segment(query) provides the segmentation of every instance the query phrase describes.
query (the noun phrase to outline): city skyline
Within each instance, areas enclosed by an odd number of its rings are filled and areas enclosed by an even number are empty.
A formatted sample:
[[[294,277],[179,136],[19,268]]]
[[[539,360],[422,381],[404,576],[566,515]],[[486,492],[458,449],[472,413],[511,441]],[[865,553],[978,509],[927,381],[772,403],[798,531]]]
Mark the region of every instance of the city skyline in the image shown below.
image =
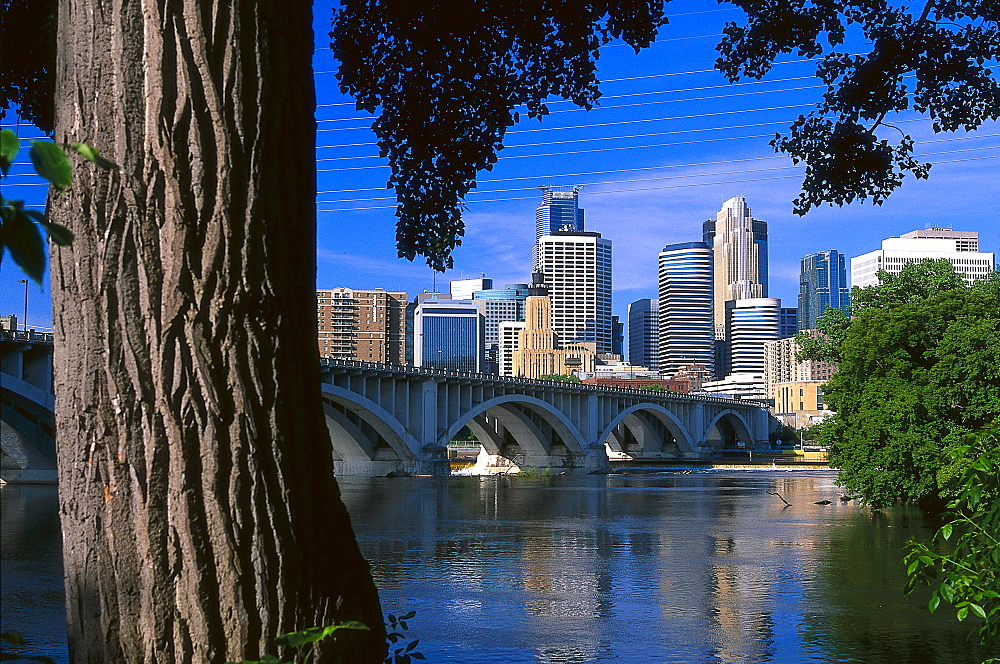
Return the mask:
[[[769,296],[781,298],[783,306],[796,306],[801,257],[833,248],[849,258],[878,249],[882,239],[937,225],[980,232],[982,251],[1000,251],[1000,226],[981,222],[981,210],[992,208],[991,184],[1000,178],[1000,132],[994,122],[971,134],[933,134],[928,120],[896,122],[916,140],[916,153],[935,163],[928,181],[909,179],[881,206],[855,203],[841,208],[821,207],[800,218],[790,212],[803,170],[772,151],[767,142],[818,99],[823,87],[800,58],[783,58],[763,82],[743,81],[732,87],[712,68],[723,23],[741,15],[736,8],[710,9],[682,0],[668,6],[670,21],[650,48],[635,56],[628,47],[612,44],[602,49],[599,70],[604,96],[599,107],[588,113],[556,100],[544,121],[523,120],[511,130],[493,172],[480,173],[479,187],[468,197],[467,233],[455,253],[455,269],[435,276],[425,265],[396,258],[394,210],[383,160],[378,159],[368,119],[339,90],[331,72],[337,67],[326,44],[331,3],[318,3],[315,11],[318,144],[318,255],[317,288],[385,289],[416,294],[485,272],[498,284],[529,282],[540,185],[564,188],[580,184],[587,230],[599,232],[615,244],[614,314],[626,319],[628,302],[657,296],[657,255],[664,245],[701,240],[701,223],[715,214],[723,202],[741,194],[769,227],[770,273]],[[24,275],[7,259],[0,266],[0,315],[23,313]],[[41,207],[45,193],[18,165],[4,182],[4,194]],[[29,326],[51,326],[49,294],[29,286]],[[39,135],[22,126],[22,137]]]

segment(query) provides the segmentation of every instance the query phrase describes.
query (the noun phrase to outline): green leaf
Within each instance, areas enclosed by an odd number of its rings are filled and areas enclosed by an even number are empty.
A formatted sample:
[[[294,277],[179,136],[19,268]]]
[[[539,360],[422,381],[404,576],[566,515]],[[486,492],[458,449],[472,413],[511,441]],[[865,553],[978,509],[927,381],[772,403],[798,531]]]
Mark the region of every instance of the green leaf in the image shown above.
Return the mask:
[[[46,215],[36,210],[24,209],[23,213],[47,230],[49,236],[54,243],[60,246],[68,246],[73,243],[74,235],[70,230],[63,226],[51,221]]]
[[[418,639],[417,639],[413,641],[405,648],[405,652],[409,653],[410,652],[417,646],[420,640]]]
[[[0,169],[6,175],[20,149],[20,141],[14,132],[8,129],[0,131]]]
[[[366,631],[370,628],[356,620],[325,627],[315,627],[295,632],[289,633],[275,638],[274,644],[280,646],[297,647],[305,644],[319,641],[327,637],[337,631],[345,629],[350,630]]]
[[[72,168],[66,155],[61,147],[52,142],[44,141],[33,141],[30,153],[31,160],[38,174],[50,182],[60,191],[64,190],[70,183],[72,178]]]
[[[41,235],[39,227],[26,215],[21,208],[15,208],[15,213],[9,216],[5,215],[3,227],[4,243],[15,263],[30,277],[41,286],[46,263],[45,243]]]
[[[261,657],[260,664],[280,664],[280,660],[277,656],[270,654],[266,654]]]
[[[73,150],[98,166],[105,169],[112,170],[120,170],[118,165],[102,157],[97,149],[86,143],[74,143],[69,147]]]
[[[940,604],[941,600],[940,595],[934,594],[931,598],[928,604],[928,611],[933,613],[937,609]]]
[[[956,616],[959,622],[963,621],[967,616],[969,611],[968,607],[961,607],[957,612]]]
[[[953,530],[953,526],[950,522],[941,527],[940,532],[941,535],[944,540],[949,540],[952,534]]]
[[[975,614],[981,618],[986,619],[987,616],[985,610],[979,605],[971,602],[968,606],[971,611]]]

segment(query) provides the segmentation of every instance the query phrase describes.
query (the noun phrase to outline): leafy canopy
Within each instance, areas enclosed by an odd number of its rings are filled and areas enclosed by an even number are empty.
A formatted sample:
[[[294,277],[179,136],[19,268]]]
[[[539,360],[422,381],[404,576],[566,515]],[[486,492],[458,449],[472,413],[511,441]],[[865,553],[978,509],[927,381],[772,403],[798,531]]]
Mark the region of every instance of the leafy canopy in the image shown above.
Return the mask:
[[[832,318],[839,327],[827,342],[811,349],[813,359],[836,359],[839,368],[825,388],[826,400],[837,414],[820,427],[819,440],[830,447],[830,463],[840,469],[839,482],[875,507],[883,507],[897,500],[933,500],[952,491],[951,484],[957,472],[946,450],[961,444],[966,435],[982,429],[1000,415],[1000,276],[967,286],[946,261],[929,261],[905,266],[897,278],[881,272],[882,285],[853,291],[854,319],[845,325],[841,317]]]
[[[441,270],[453,264],[449,253],[461,242],[463,198],[476,184],[477,173],[493,167],[508,128],[520,119],[514,109],[524,104],[530,117],[544,117],[548,97],[564,98],[590,109],[600,98],[595,64],[602,44],[617,38],[639,50],[653,41],[666,20],[664,0],[630,0],[590,3],[579,0],[485,0],[448,4],[435,0],[345,0],[334,14],[331,47],[341,63],[338,74],[342,90],[355,97],[359,108],[378,114],[373,128],[393,171],[388,183],[397,194],[397,249],[401,257],[425,256],[431,266]],[[816,74],[828,87],[815,111],[800,118],[771,144],[806,166],[806,175],[793,209],[800,214],[825,203],[841,205],[859,199],[879,204],[910,175],[927,178],[929,165],[912,158],[913,140],[901,131],[882,137],[894,115],[907,110],[931,116],[935,131],[971,130],[1000,115],[1000,86],[989,64],[1000,56],[1000,12],[995,1],[931,0],[912,6],[896,0],[732,0],[746,13],[746,21],[727,24],[716,67],[732,80],[764,76],[778,57],[789,54],[817,59]],[[0,113],[17,106],[21,117],[50,133],[52,126],[56,0],[0,0],[0,53],[4,59],[0,81]]]
[[[587,2],[579,0],[479,0],[475,2],[445,3],[434,0],[346,0],[334,16],[331,47],[340,64],[337,74],[342,91],[355,97],[358,108],[379,114],[373,125],[382,155],[388,158],[392,173],[388,183],[397,193],[397,245],[399,256],[412,260],[417,254],[426,256],[428,264],[440,271],[452,265],[451,253],[464,230],[461,214],[464,196],[475,186],[477,172],[493,168],[507,129],[520,119],[514,109],[524,103],[530,118],[547,114],[546,99],[554,95],[590,109],[600,97],[595,67],[601,45],[618,38],[638,49],[651,43],[665,22],[662,0],[630,0]]]
[[[56,58],[57,0],[0,0],[0,109],[0,119],[4,119],[8,110],[16,106],[19,117],[48,134],[52,134],[54,123],[55,66]]]
[[[732,82],[743,76],[763,78],[779,55],[793,54],[817,60],[816,74],[828,88],[814,111],[797,119],[786,136],[777,135],[771,145],[807,166],[801,194],[794,200],[794,212],[802,214],[823,203],[840,205],[862,198],[879,205],[901,183],[907,173],[926,179],[930,165],[912,158],[913,140],[899,129],[895,142],[879,137],[875,131],[896,114],[910,109],[932,117],[934,131],[972,130],[1000,116],[1000,85],[988,64],[1000,57],[1000,13],[996,3],[970,0],[930,0],[914,5],[886,0],[732,0],[748,15],[745,24],[727,23],[717,66]],[[863,39],[867,53],[850,53],[857,44],[851,37]]]
[[[525,103],[530,117],[543,117],[548,96],[562,97],[590,109],[600,97],[594,68],[599,46],[616,37],[638,49],[648,44],[666,21],[663,0],[585,3],[578,0],[484,0],[458,4],[429,0],[346,0],[334,16],[331,46],[341,65],[337,74],[343,91],[355,97],[359,108],[378,114],[373,127],[393,172],[387,184],[397,192],[397,246],[400,256],[412,259],[419,253],[437,270],[451,265],[450,251],[461,242],[463,198],[476,184],[477,172],[493,168],[507,129],[519,119],[513,109]],[[841,205],[859,199],[881,204],[908,174],[926,179],[931,165],[913,159],[913,139],[895,128],[882,138],[894,114],[912,110],[932,117],[935,131],[971,130],[1000,115],[1000,86],[988,64],[1000,56],[997,4],[958,0],[930,0],[915,6],[887,0],[732,0],[747,14],[744,23],[727,23],[716,67],[731,80],[765,76],[778,56],[793,54],[816,59],[816,75],[828,86],[815,111],[799,118],[786,136],[777,135],[771,145],[807,166],[801,194],[793,202],[798,215],[824,203]]]

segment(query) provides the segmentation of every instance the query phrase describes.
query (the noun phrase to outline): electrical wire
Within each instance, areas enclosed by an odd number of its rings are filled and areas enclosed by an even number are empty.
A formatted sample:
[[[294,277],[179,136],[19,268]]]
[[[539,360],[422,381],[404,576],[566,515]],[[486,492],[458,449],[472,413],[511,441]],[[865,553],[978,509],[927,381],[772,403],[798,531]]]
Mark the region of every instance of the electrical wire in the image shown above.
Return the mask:
[[[793,175],[781,176],[766,178],[757,178],[705,183],[690,183],[626,189],[598,190],[588,192],[588,195],[595,195],[671,189],[692,186],[703,186],[719,184],[736,184],[778,179],[784,179],[802,176],[798,173]],[[472,199],[463,202],[471,204],[531,200],[537,200],[537,196],[524,196],[493,199]],[[356,211],[380,209],[394,209],[397,205],[381,205],[375,206],[329,209],[323,209],[317,208],[317,212],[333,212]],[[988,155],[988,156],[946,160],[934,162],[933,165],[938,165],[995,159],[1000,158],[1000,155]],[[698,177],[716,177],[728,173],[704,173],[660,178],[656,180],[687,179]],[[803,168],[795,166],[789,166],[772,169],[759,169],[751,171],[738,171],[736,173],[787,170],[793,168]],[[335,205],[343,201],[317,201],[317,205]],[[371,201],[380,200],[385,200],[385,196],[380,198],[358,199]],[[948,151],[934,154],[952,154]],[[954,152],[967,152],[967,150],[962,150]],[[350,199],[342,202],[351,202]]]

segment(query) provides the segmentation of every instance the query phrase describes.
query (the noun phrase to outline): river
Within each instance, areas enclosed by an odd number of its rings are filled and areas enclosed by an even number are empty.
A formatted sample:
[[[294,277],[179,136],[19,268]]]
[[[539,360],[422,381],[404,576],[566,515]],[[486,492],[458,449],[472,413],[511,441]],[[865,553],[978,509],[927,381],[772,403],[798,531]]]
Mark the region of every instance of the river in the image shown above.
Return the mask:
[[[969,624],[957,624],[946,609],[930,616],[925,609],[927,592],[903,596],[902,546],[909,537],[928,538],[934,527],[918,511],[902,507],[875,514],[853,502],[839,502],[834,472],[807,470],[695,470],[629,474],[481,477],[343,478],[340,483],[363,551],[369,556],[386,613],[416,612],[407,634],[430,662],[661,662],[692,663],[737,662],[915,664],[980,662],[988,654],[967,639]],[[54,488],[25,486],[2,489],[2,630],[18,628],[30,642],[32,651],[66,661]],[[791,507],[765,491],[778,491]]]

